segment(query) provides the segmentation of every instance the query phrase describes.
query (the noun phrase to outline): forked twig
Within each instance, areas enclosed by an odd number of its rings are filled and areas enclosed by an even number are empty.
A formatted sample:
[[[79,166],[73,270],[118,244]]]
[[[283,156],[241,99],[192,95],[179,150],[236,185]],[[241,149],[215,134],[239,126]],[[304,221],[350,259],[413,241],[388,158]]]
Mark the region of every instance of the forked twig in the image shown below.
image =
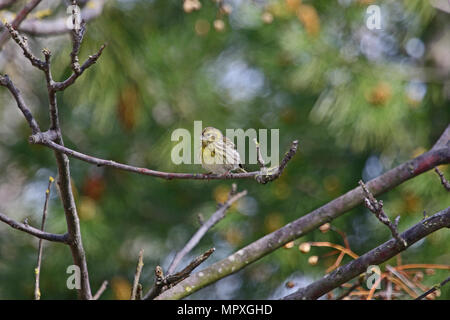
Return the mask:
[[[386,225],[390,230],[393,236],[398,242],[398,243],[404,247],[408,246],[406,242],[399,234],[398,229],[398,224],[401,216],[397,216],[393,224],[385,213],[383,208],[383,204],[382,200],[376,200],[372,193],[368,189],[362,180],[360,180],[359,183],[363,191],[365,197],[364,200],[364,204],[371,212],[375,214],[379,221]]]
[[[450,191],[450,183],[445,177],[443,173],[436,167],[435,166],[435,171],[438,175],[440,178],[442,184],[447,191]]]
[[[147,300],[153,299],[161,293],[166,290],[174,286],[180,282],[188,277],[194,269],[206,260],[215,250],[215,248],[212,248],[207,251],[201,255],[192,260],[184,269],[179,272],[172,275],[165,276],[161,267],[157,266],[155,269],[155,283],[149,291],[142,299]]]

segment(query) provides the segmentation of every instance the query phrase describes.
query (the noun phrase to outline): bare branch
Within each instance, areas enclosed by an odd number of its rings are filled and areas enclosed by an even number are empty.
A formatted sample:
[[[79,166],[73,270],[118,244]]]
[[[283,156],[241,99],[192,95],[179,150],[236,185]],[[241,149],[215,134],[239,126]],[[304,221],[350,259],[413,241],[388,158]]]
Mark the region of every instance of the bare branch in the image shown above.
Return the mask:
[[[36,19],[28,19],[23,22],[18,29],[22,32],[33,35],[42,36],[49,36],[62,34],[70,32],[71,30],[67,28],[66,21],[66,17],[61,18],[49,19],[42,20]],[[81,10],[80,14],[83,21],[88,22],[98,17],[103,11],[105,3],[105,0],[91,0],[88,5],[84,6]]]
[[[232,195],[231,191],[227,201],[215,212],[211,216],[206,222],[202,224],[198,230],[181,250],[177,253],[168,269],[168,273],[171,274],[173,273],[185,255],[189,253],[200,241],[209,229],[210,229],[221,220],[225,217],[226,212],[231,206],[235,202],[246,195],[247,191],[245,190],[237,194]]]
[[[362,277],[359,277],[358,281],[347,290],[335,299],[336,300],[342,300],[346,297],[357,288],[362,285]]]
[[[67,155],[58,152],[54,152],[58,169],[58,185],[65,214],[68,232],[65,241],[69,246],[71,250],[74,263],[80,268],[81,276],[81,287],[78,291],[80,298],[88,300],[92,298],[86,259],[81,237],[81,233],[78,215],[72,190],[69,161]],[[37,62],[35,66],[43,71],[46,78],[49,101],[50,128],[54,133],[53,137],[55,142],[60,146],[64,146],[64,144],[59,124],[56,94],[50,68],[50,60],[51,54],[49,50],[44,49],[45,62],[43,66]],[[51,135],[41,134],[38,126],[33,124],[31,113],[29,113],[29,109],[24,107],[23,100],[22,101],[18,92],[16,100],[30,125],[34,134],[38,133],[40,137],[47,137]],[[19,34],[16,34],[12,27],[10,31],[15,35],[16,41],[23,50],[26,57],[27,55],[27,48]],[[0,79],[0,84],[4,84],[13,92],[11,83],[6,76]],[[33,65],[33,59],[30,60]]]
[[[363,203],[363,192],[361,187],[357,187],[332,201],[250,244],[226,258],[215,263],[186,279],[177,285],[161,294],[157,299],[179,299],[189,295],[201,288],[240,270],[249,264],[261,258],[287,243],[305,235],[327,222],[329,222]],[[414,177],[433,168],[438,165],[450,162],[450,147],[435,148],[392,169],[367,183],[368,187],[374,195],[379,195]],[[185,287],[192,288],[189,292],[185,292]],[[221,267],[221,274],[216,272]]]
[[[139,257],[137,266],[134,279],[132,291],[130,300],[136,300],[139,281],[143,266],[144,266],[143,259],[143,254],[144,252],[142,248],[139,253]]]
[[[287,164],[293,157],[296,153],[298,149],[298,140],[294,140],[291,145],[290,148],[283,158],[280,165],[278,167],[266,169],[267,168],[263,167],[260,174],[256,176],[256,180],[260,183],[264,184],[268,182],[272,181],[278,178],[282,173],[287,165]]]
[[[447,278],[439,284],[434,286],[429,290],[415,299],[416,300],[420,300],[424,299],[424,298],[437,290],[438,290],[444,286],[446,284],[450,282],[450,277]]]
[[[16,0],[0,0],[0,10],[1,10],[13,4]]]
[[[439,176],[442,184],[447,191],[450,191],[450,182],[446,180],[446,179],[442,172],[441,172],[436,166],[435,171]]]
[[[262,156],[260,148],[260,145],[256,138],[253,139],[256,146],[257,157],[257,161],[260,168],[261,169],[265,168],[265,163]]]
[[[165,276],[161,267],[157,266],[155,270],[155,276],[156,280],[154,285],[144,297],[143,300],[148,300],[156,298],[160,293],[174,286],[183,280],[190,276],[191,272],[198,266],[206,260],[215,250],[215,248],[212,248],[207,251],[193,260],[181,271],[172,275]]]
[[[18,107],[23,114],[29,125],[33,134],[36,134],[40,132],[40,129],[30,110],[23,99],[19,91],[14,85],[7,75],[1,76],[0,74],[0,85],[6,87],[11,93],[16,101]]]
[[[101,55],[103,51],[107,44],[103,44],[98,51],[98,52],[88,57],[88,58],[83,64],[81,67],[77,64],[77,59],[79,58],[76,58],[76,62],[72,61],[72,68],[74,68],[74,73],[65,80],[61,82],[55,82],[52,86],[53,90],[56,91],[61,91],[65,89],[69,86],[73,84],[78,77],[88,68],[94,64],[95,64],[98,59]]]
[[[50,241],[56,242],[67,243],[68,241],[68,234],[56,234],[45,232],[39,229],[35,228],[31,226],[26,223],[20,223],[10,218],[4,214],[0,213],[0,220],[7,224],[16,229],[30,234],[38,238]]]
[[[442,228],[450,226],[450,207],[449,207],[420,222],[401,234],[401,237],[407,241],[407,247],[401,247],[396,245],[396,239],[392,239],[366,253],[357,259],[352,261],[345,265],[340,267],[331,273],[294,293],[285,297],[284,299],[303,299],[301,300],[317,299],[328,292],[366,271],[369,266],[374,265],[378,265],[388,260],[423,238],[436,231]]]
[[[41,238],[39,241],[38,249],[38,253],[37,266],[35,269],[35,289],[34,293],[35,297],[35,300],[40,300],[41,295],[39,283],[40,281],[40,274],[42,258],[42,248],[43,250],[42,243],[43,245],[42,240]],[[48,202],[49,200],[51,187],[54,180],[53,177],[50,177],[49,180],[47,189],[46,189],[44,206],[43,211],[41,227],[41,230],[44,231],[46,216],[47,216]]]
[[[391,232],[393,237],[397,240],[399,244],[403,245],[405,248],[407,245],[406,241],[400,237],[398,231],[398,225],[400,217],[401,216],[397,216],[393,224],[385,213],[383,207],[383,201],[377,201],[373,195],[368,189],[361,179],[359,183],[364,193],[365,198],[364,199],[364,205],[373,213],[374,213],[378,220],[384,224],[389,228]]]
[[[92,300],[98,300],[106,289],[107,289],[108,283],[108,282],[106,279],[102,284],[101,286],[92,298]]]
[[[23,9],[19,11],[19,12],[11,23],[12,27],[12,28],[16,29],[33,9],[43,0],[32,0],[26,4]],[[0,49],[4,44],[8,39],[9,35],[10,34],[6,31],[2,31],[4,32],[0,34]]]
[[[32,65],[42,70],[44,70],[46,66],[45,62],[35,57],[28,45],[27,38],[23,36],[20,35],[14,28],[11,24],[5,22],[5,26],[13,39],[19,46],[22,50],[23,51],[23,55],[30,61]]]

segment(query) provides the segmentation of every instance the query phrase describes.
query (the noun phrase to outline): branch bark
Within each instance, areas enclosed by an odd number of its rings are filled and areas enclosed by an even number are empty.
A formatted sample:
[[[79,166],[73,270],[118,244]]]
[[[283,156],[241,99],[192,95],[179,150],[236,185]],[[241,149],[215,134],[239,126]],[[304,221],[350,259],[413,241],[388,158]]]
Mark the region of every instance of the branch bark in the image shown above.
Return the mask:
[[[226,258],[213,264],[197,273],[192,275],[172,288],[162,293],[157,299],[181,299],[214,282],[238,271],[253,262],[274,251],[285,244],[307,234],[325,223],[329,222],[350,210],[363,203],[364,195],[361,187],[357,187],[317,209],[252,243]],[[392,169],[380,176],[366,183],[374,195],[378,195],[388,191],[402,183],[427,171],[438,165],[450,162],[450,144],[447,139],[450,135],[450,124],[439,140],[437,144],[429,151]],[[190,292],[184,289],[191,288]]]
[[[284,299],[303,299],[301,300],[317,299],[323,295],[350,280],[365,272],[368,267],[372,265],[378,265],[388,260],[428,235],[444,227],[450,227],[450,207],[449,207],[418,223],[401,234],[401,237],[406,240],[408,246],[404,247],[397,246],[397,239],[392,239],[379,246],[358,258],[345,265],[340,267],[331,273],[321,279],[294,293],[285,297]]]

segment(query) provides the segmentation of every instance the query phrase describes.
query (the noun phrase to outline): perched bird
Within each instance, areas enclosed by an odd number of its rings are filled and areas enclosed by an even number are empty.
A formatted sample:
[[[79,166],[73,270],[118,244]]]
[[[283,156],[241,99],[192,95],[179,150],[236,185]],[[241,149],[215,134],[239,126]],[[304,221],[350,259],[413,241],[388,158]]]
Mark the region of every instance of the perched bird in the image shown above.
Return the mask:
[[[242,172],[246,172],[242,166],[240,156],[233,142],[222,134],[221,130],[211,127],[207,127],[202,131],[201,138],[202,145],[200,154],[202,167],[209,172],[215,174],[223,174],[228,173],[239,168]]]

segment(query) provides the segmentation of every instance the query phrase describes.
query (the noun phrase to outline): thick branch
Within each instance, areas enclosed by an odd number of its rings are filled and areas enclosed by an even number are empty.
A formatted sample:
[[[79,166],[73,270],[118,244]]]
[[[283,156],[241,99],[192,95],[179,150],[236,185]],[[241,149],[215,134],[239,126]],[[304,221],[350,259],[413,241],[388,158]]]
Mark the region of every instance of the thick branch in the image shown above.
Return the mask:
[[[350,210],[363,203],[364,196],[360,186],[317,209],[254,242],[228,257],[211,265],[207,268],[191,276],[177,285],[161,294],[157,299],[180,299],[218,280],[238,271],[253,262],[274,251],[285,244],[307,234],[325,223],[329,222]],[[450,147],[433,149],[412,160],[406,162],[376,178],[368,182],[367,185],[374,195],[379,195],[416,176],[433,168],[438,165],[450,162]],[[186,287],[192,288],[189,292],[184,291]]]
[[[420,222],[401,234],[401,237],[407,241],[407,247],[401,247],[396,244],[396,240],[392,239],[345,265],[340,267],[323,278],[311,284],[284,298],[285,299],[317,299],[328,292],[336,288],[346,282],[356,277],[367,270],[370,265],[378,265],[388,260],[423,238],[432,233],[442,228],[450,226],[450,207],[449,207]]]
[[[39,229],[33,227],[25,223],[20,223],[16,221],[1,213],[0,214],[0,220],[7,224],[16,229],[30,234],[38,238],[50,241],[56,242],[67,243],[68,239],[68,234],[56,234],[45,232]]]

